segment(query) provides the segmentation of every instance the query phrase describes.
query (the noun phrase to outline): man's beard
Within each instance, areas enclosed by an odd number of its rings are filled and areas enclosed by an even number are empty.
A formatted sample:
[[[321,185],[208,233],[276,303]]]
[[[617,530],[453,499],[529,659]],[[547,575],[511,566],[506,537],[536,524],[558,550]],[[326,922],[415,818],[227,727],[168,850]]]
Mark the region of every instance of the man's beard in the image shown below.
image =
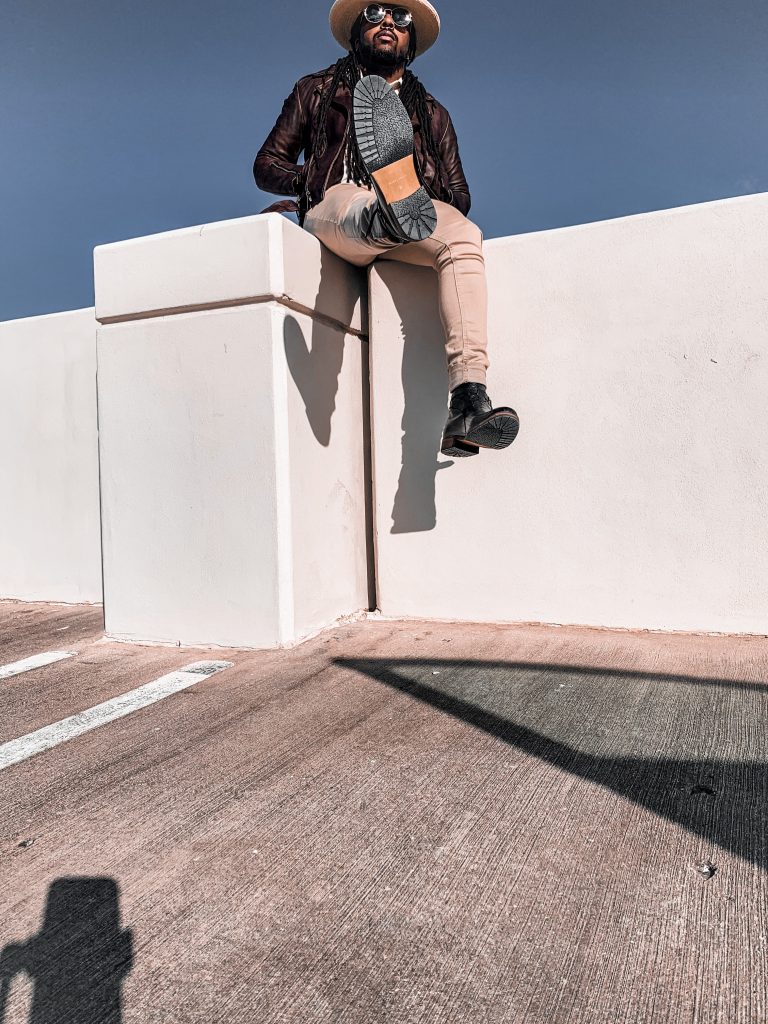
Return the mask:
[[[371,43],[367,43],[360,39],[359,43],[358,56],[364,67],[395,68],[406,65],[406,54],[398,52],[395,48],[378,50],[375,40]]]

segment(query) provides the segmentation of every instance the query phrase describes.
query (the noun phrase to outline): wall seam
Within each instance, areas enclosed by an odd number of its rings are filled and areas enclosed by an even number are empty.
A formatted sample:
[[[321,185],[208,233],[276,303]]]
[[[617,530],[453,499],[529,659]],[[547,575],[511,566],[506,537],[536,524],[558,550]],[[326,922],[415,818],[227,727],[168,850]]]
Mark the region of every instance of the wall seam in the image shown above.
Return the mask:
[[[171,307],[109,317],[97,318],[97,324],[104,326],[141,320],[224,309],[275,302],[291,310],[305,315],[355,336],[365,339],[369,336],[366,331],[359,330],[335,318],[293,300],[284,294],[265,295]]]
[[[365,527],[366,557],[369,603],[369,611],[380,610],[377,538],[377,517],[374,464],[375,456],[374,423],[374,400],[372,384],[372,361],[371,327],[373,320],[373,295],[371,285],[371,276],[374,270],[371,264],[366,275],[367,293],[367,325],[368,329],[364,371],[361,375],[363,379],[363,428]]]

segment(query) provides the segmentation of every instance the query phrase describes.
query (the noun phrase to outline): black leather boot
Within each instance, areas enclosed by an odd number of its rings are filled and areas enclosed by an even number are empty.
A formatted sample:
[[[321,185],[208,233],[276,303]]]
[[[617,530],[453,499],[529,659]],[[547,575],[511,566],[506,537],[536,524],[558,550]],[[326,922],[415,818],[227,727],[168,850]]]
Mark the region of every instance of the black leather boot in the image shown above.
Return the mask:
[[[451,391],[448,417],[441,446],[441,453],[455,457],[462,457],[477,454],[480,448],[501,449],[510,445],[517,435],[519,428],[519,418],[511,407],[493,407],[484,384],[469,382],[458,386]]]
[[[383,214],[377,199],[362,213],[362,233],[364,238],[374,243],[381,241],[393,242],[402,244],[406,239],[394,233]]]

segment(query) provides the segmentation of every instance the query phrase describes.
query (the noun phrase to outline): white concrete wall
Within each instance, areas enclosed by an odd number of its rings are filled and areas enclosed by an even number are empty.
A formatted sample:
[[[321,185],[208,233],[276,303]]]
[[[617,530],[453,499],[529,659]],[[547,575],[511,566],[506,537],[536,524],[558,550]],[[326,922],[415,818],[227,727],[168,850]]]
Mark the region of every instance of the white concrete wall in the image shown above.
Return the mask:
[[[96,326],[93,308],[0,322],[0,479],[3,483],[0,504],[0,598],[60,602],[100,602],[101,596],[96,388]]]
[[[279,214],[266,214],[186,228],[95,247],[94,252],[96,316],[101,324],[158,315],[260,303],[273,299],[286,306],[363,334],[367,332],[367,292],[362,275],[321,247],[316,239]]]
[[[358,333],[365,321],[364,276],[328,253],[314,238],[274,213],[98,247],[95,252],[100,424],[106,629],[111,635],[134,639],[260,647],[288,645],[342,616],[368,608],[366,521],[364,374],[368,342]]]
[[[764,194],[486,242],[490,292],[490,394],[495,404],[511,404],[521,416],[521,431],[512,448],[450,463],[438,455],[446,398],[445,365],[433,272],[382,262],[371,273],[371,371],[377,565],[380,607],[385,615],[497,621],[536,621],[677,630],[768,632],[768,413],[768,195]]]

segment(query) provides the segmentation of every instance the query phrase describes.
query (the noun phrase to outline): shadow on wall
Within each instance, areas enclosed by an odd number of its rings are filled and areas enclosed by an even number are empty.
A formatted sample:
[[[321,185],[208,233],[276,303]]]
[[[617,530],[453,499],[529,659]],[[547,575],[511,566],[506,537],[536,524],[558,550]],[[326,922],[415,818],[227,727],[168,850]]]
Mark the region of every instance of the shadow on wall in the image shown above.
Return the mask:
[[[50,885],[43,924],[39,932],[24,942],[10,944],[0,951],[0,1024],[5,1024],[11,982],[17,975],[26,974],[34,985],[29,1024],[53,1024],[57,1022],[70,1022],[78,1024],[122,1024],[122,984],[133,965],[132,932],[120,928],[119,888],[114,879],[103,877],[74,877],[57,879]]]
[[[432,269],[408,266],[402,272],[413,275],[411,288],[393,288],[392,298],[401,320],[404,341],[402,371],[404,406],[402,422],[402,463],[393,505],[391,534],[429,531],[436,527],[436,477],[438,472],[455,464],[453,460],[437,461],[447,413],[447,397],[448,385],[444,337],[437,300],[436,275]]]
[[[318,442],[326,447],[330,444],[332,418],[335,408],[339,377],[342,369],[345,339],[344,333],[337,327],[313,318],[311,343],[308,347],[299,323],[294,317],[286,316],[284,323],[284,344],[286,359],[291,375],[303,399],[309,423]],[[321,244],[320,283],[313,308],[338,308],[339,297],[327,269],[329,261],[338,259]],[[348,308],[339,309],[339,322],[351,323],[355,302],[350,298]]]
[[[764,683],[533,663],[433,660],[338,659],[336,663],[364,674],[567,773],[600,786],[684,828],[691,833],[764,869],[768,868],[768,776],[761,730],[747,726],[764,721],[768,710],[768,686]],[[432,681],[435,671],[440,673],[439,689]],[[714,748],[721,756],[707,756]]]
[[[286,315],[283,322],[284,348],[288,369],[303,401],[309,424],[317,441],[326,448],[330,445],[332,420],[335,409],[344,354],[344,347],[347,339],[340,327],[312,318],[311,341],[308,346],[300,323],[294,316]],[[370,407],[367,339],[354,340],[363,347],[362,361],[361,398],[363,440],[363,470],[365,482],[365,524],[367,571],[368,605],[372,610],[376,606],[375,571],[373,545],[373,515],[371,481]],[[338,258],[321,244],[320,282],[313,308],[330,308],[329,298],[333,297],[334,306],[338,309],[338,293],[327,270],[328,262]],[[355,304],[351,297],[348,307],[339,311],[339,320],[347,323],[351,322]]]
[[[314,435],[318,442],[325,447],[330,445],[332,416],[335,411],[339,377],[343,360],[345,338],[341,331],[327,324],[313,320],[311,348],[307,346],[301,326],[294,316],[286,316],[283,325],[284,343],[286,358],[291,375],[303,399],[308,420]]]
[[[392,297],[401,318],[404,340],[402,374],[404,401],[401,471],[392,511],[392,534],[431,531],[436,525],[435,479],[438,471],[453,465],[453,460],[438,462],[437,458],[447,411],[447,372],[443,332],[437,303],[436,276],[432,269],[410,266],[402,268],[409,278],[409,287],[394,289]],[[330,445],[331,428],[344,352],[344,336],[340,330],[319,320],[313,320],[311,344],[307,344],[298,319],[288,316],[284,322],[284,348],[290,373],[303,399],[309,423],[316,439],[324,446]],[[315,308],[327,308],[327,297],[338,296],[322,266],[333,256],[322,246],[320,286],[315,301]],[[339,313],[341,319],[351,320],[353,309],[352,305]],[[367,417],[369,399],[366,379],[364,383],[364,410]],[[369,449],[366,424],[366,458]],[[386,395],[379,395],[375,400],[386,401]]]

